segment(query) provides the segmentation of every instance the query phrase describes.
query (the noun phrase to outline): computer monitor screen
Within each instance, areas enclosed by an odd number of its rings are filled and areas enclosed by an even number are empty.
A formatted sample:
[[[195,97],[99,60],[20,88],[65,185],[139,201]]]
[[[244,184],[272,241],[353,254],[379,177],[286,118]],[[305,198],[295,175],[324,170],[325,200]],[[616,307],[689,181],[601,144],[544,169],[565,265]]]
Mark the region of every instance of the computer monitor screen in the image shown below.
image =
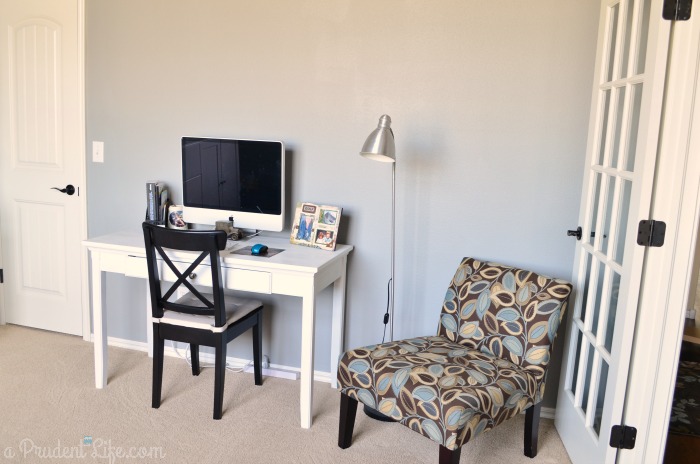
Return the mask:
[[[279,141],[273,141],[182,137],[182,163],[184,218],[186,222],[200,224],[213,224],[218,220],[226,220],[233,217],[235,227],[250,229],[281,231],[284,226],[285,187],[284,182],[285,175],[284,144]]]

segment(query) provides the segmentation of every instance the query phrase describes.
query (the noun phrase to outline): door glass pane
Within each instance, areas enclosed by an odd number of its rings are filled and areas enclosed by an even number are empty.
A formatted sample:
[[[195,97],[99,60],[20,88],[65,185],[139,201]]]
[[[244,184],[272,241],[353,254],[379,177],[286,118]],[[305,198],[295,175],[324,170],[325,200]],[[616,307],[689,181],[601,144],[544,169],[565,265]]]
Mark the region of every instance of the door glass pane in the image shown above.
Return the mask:
[[[595,237],[595,232],[598,213],[600,201],[601,191],[601,173],[594,173],[594,186],[593,190],[594,194],[593,199],[593,206],[591,215],[589,219],[590,223],[589,224],[590,235],[588,238],[588,242],[593,245]]]
[[[632,182],[627,180],[621,180],[621,194],[618,215],[618,223],[616,237],[615,251],[614,258],[617,263],[621,264],[623,263],[624,251],[626,240],[628,220],[632,186]]]
[[[632,86],[631,102],[629,122],[628,139],[626,154],[625,170],[633,172],[635,167],[636,150],[639,125],[639,119],[641,108],[643,89],[643,84],[639,83]]]
[[[618,89],[617,96],[616,110],[615,129],[613,135],[613,142],[609,167],[617,168],[619,156],[620,143],[621,139],[623,116],[624,104],[626,88],[622,87]]]
[[[611,90],[609,89],[603,92],[603,96],[602,119],[600,128],[600,132],[597,163],[599,165],[603,165],[607,138],[608,124],[610,106]]]
[[[616,52],[617,36],[619,12],[619,4],[615,4],[610,11],[610,21],[609,34],[610,34],[608,42],[609,44],[606,77],[606,81],[609,82],[613,80],[614,62]]]
[[[576,349],[574,350],[575,356],[574,367],[572,376],[570,380],[570,391],[575,395],[577,388],[577,380],[580,362],[581,353],[582,345],[582,332],[574,325],[573,332],[578,334],[576,345]]]
[[[605,400],[606,387],[609,367],[602,357],[600,360],[600,372],[597,391],[597,396],[595,404],[595,408],[593,424],[593,428],[597,436],[600,435],[600,429],[602,420],[603,408]]]
[[[642,74],[645,70],[646,54],[647,48],[649,23],[651,4],[651,0],[643,0],[641,24],[638,30],[640,31],[639,36],[639,44],[637,50],[637,57],[636,61],[635,74]]]
[[[591,254],[585,252],[586,258],[586,266],[584,272],[585,278],[582,299],[581,307],[580,316],[579,316],[582,321],[585,321],[585,317],[587,305],[589,285],[591,278],[591,272],[592,268],[591,263]]]
[[[611,352],[617,308],[621,276],[613,271],[612,286],[610,291],[609,306],[606,325],[604,345],[609,354]]]
[[[623,50],[621,66],[621,77],[628,77],[629,62],[630,52],[630,44],[632,28],[632,22],[635,5],[635,0],[629,0],[626,12],[624,40],[622,50]]]
[[[605,254],[607,254],[609,239],[610,241],[610,232],[613,202],[615,195],[615,190],[616,178],[610,175],[607,180],[607,192],[606,196],[604,222],[601,227],[602,236],[600,237],[599,244],[600,250]]]
[[[605,272],[606,268],[603,262],[599,263],[598,273],[596,277],[596,286],[597,284],[595,299],[593,303],[593,313],[592,315],[593,319],[592,324],[590,329],[593,334],[597,336],[598,330],[597,329],[602,306],[603,306],[602,297],[604,282]]]
[[[589,344],[585,342],[588,346],[588,353],[586,367],[586,372],[583,385],[583,391],[582,398],[581,407],[584,412],[587,412],[588,406],[588,399],[590,394],[591,388],[591,379],[593,367],[593,363],[595,351],[594,347]]]

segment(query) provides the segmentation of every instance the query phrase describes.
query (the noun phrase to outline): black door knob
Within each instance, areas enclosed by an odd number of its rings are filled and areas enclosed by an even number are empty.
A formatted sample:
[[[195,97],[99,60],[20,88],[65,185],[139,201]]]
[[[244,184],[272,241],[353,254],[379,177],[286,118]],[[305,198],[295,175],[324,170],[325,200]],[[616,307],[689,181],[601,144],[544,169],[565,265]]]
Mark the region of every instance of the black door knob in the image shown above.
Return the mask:
[[[567,232],[567,236],[574,236],[578,239],[576,240],[581,240],[582,236],[582,229],[580,226],[575,230],[568,230]]]
[[[54,189],[59,191],[68,195],[73,195],[76,191],[75,187],[73,185],[69,184],[64,188],[62,190],[61,188],[53,187],[50,189]]]

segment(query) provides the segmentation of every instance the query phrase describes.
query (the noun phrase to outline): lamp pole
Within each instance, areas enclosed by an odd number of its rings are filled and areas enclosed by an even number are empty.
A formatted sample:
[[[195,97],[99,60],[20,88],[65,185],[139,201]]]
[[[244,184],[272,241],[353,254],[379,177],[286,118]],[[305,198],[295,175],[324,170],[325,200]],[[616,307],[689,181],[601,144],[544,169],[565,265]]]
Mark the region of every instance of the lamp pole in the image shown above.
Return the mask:
[[[396,218],[395,211],[395,201],[396,197],[395,193],[395,171],[396,163],[395,160],[392,164],[392,210],[391,233],[391,263],[390,286],[390,299],[388,311],[390,321],[389,322],[389,341],[393,341],[394,313],[395,267],[395,240],[396,236],[395,231],[395,222]]]

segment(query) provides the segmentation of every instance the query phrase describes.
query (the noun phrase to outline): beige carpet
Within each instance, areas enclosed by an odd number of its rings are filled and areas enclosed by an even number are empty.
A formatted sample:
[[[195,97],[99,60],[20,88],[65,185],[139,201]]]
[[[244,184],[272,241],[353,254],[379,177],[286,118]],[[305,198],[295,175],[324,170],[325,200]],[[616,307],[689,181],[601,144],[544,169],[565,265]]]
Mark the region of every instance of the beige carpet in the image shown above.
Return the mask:
[[[165,362],[162,406],[157,410],[150,407],[151,361],[145,353],[116,348],[109,348],[110,365],[108,386],[101,391],[94,388],[93,346],[80,338],[9,325],[0,327],[0,463],[23,462],[55,462],[272,463],[438,463],[438,445],[400,425],[375,422],[358,411],[352,448],[343,451],[337,447],[339,393],[324,383],[315,383],[314,390],[313,426],[309,431],[299,428],[299,382],[266,377],[262,386],[254,387],[252,374],[227,373],[222,421],[212,421],[213,391],[213,369],[204,369],[199,377],[193,377],[184,361],[168,357]],[[477,438],[462,449],[461,463],[566,463],[570,462],[551,420],[543,420],[540,427],[539,455],[533,461],[522,454],[523,415]]]

